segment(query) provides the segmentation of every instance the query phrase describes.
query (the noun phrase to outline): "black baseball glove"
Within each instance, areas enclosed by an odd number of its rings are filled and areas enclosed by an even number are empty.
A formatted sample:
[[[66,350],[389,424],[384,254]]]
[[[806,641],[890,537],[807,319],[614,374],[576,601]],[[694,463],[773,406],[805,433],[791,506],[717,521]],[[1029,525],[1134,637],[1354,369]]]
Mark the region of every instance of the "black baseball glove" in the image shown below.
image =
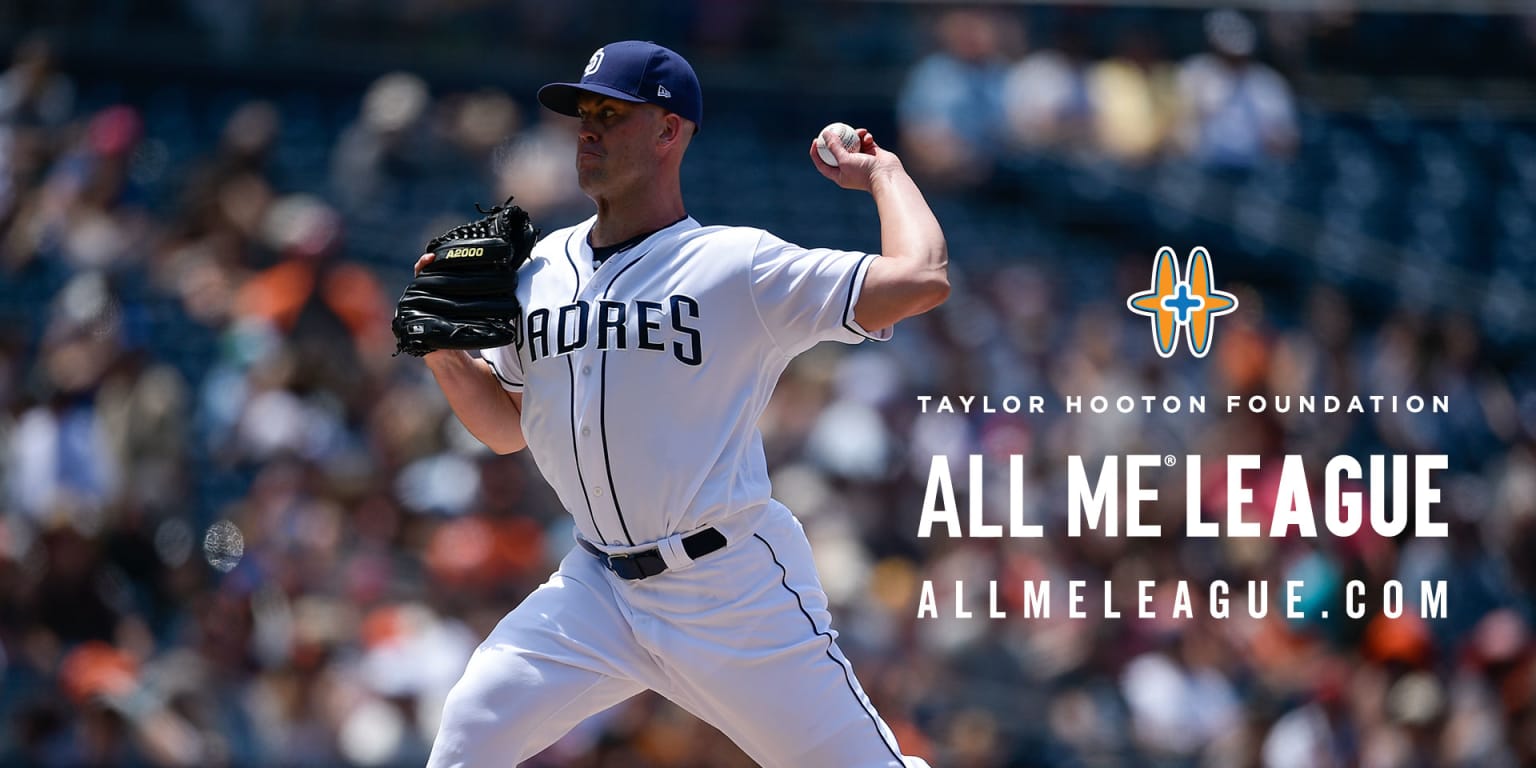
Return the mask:
[[[488,212],[476,207],[485,218],[453,228],[429,242],[426,248],[435,258],[420,270],[399,299],[391,327],[397,340],[397,351],[418,357],[439,349],[478,349],[498,347],[514,341],[521,312],[516,296],[517,270],[528,258],[539,234],[525,211],[508,201]]]

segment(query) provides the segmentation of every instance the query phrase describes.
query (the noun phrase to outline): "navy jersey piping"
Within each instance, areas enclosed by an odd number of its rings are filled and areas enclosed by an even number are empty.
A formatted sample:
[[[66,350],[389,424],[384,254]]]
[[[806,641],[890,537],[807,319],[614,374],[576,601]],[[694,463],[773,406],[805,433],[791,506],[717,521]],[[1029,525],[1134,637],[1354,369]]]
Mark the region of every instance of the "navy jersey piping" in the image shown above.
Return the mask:
[[[608,478],[610,497],[626,537],[632,547],[635,543],[627,528],[612,471],[612,463],[607,439],[606,418],[606,361],[609,350],[603,349],[600,360],[600,382],[599,429],[603,450],[605,469]],[[610,281],[602,295],[603,300],[609,299],[611,291],[617,280],[655,248],[636,255],[631,262],[621,268]]]
[[[568,367],[570,402],[569,408],[571,431],[571,441],[574,463],[578,476],[578,480],[594,529],[600,539],[606,542],[606,538],[596,520],[595,513],[590,500],[582,471],[576,425],[576,387],[577,383],[572,355],[564,355]],[[565,253],[573,271],[574,282],[573,303],[579,295],[581,286],[580,271],[571,252],[571,246],[579,227],[568,236]]]
[[[778,558],[771,544],[760,534],[754,532],[753,536],[765,545],[774,563],[781,569],[781,585],[795,597],[800,612],[804,615],[811,627],[813,634],[827,638],[828,644],[824,654],[842,670],[848,689],[875,727],[877,735],[899,764],[904,764],[901,754],[887,739],[876,715],[854,685],[851,671],[844,661],[833,655],[832,651],[835,646],[835,640],[830,632],[824,632],[818,629],[814,620],[804,605],[803,599],[799,592],[787,584],[787,568]]]

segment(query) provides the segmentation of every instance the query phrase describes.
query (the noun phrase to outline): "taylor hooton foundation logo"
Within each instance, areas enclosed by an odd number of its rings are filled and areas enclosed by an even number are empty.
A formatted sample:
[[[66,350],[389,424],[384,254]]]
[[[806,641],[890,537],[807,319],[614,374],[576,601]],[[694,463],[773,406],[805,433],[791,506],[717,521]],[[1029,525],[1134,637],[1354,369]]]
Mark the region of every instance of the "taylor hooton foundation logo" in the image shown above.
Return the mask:
[[[1191,251],[1182,277],[1176,259],[1178,254],[1170,247],[1165,246],[1159,249],[1154,260],[1150,289],[1133,295],[1127,299],[1127,307],[1133,312],[1149,317],[1156,349],[1162,358],[1172,357],[1177,347],[1181,331],[1186,332],[1188,349],[1195,357],[1204,357],[1210,349],[1215,317],[1237,310],[1238,300],[1234,295],[1215,289],[1209,253],[1204,247],[1196,247]]]

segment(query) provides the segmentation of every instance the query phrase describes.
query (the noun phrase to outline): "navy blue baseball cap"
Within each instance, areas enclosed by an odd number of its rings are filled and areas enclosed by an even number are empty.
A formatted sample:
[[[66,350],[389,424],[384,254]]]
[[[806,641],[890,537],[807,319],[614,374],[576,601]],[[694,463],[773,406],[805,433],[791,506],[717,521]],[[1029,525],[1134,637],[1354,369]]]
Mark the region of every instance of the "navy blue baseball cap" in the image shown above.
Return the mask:
[[[624,41],[609,44],[597,50],[590,59],[578,83],[549,83],[538,90],[538,99],[546,107],[562,115],[577,116],[577,98],[584,92],[602,95],[629,102],[654,104],[690,120],[698,127],[702,127],[702,92],[693,68],[683,57],[669,49],[651,42]]]

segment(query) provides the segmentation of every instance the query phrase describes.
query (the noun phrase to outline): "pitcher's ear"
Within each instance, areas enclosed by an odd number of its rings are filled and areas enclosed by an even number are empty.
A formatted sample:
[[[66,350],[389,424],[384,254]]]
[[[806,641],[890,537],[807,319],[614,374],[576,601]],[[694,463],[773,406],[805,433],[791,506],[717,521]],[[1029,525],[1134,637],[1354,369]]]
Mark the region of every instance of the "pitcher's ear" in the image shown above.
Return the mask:
[[[662,142],[670,143],[676,140],[682,136],[684,125],[686,122],[683,118],[675,113],[668,112],[663,115],[662,125],[658,137]]]

